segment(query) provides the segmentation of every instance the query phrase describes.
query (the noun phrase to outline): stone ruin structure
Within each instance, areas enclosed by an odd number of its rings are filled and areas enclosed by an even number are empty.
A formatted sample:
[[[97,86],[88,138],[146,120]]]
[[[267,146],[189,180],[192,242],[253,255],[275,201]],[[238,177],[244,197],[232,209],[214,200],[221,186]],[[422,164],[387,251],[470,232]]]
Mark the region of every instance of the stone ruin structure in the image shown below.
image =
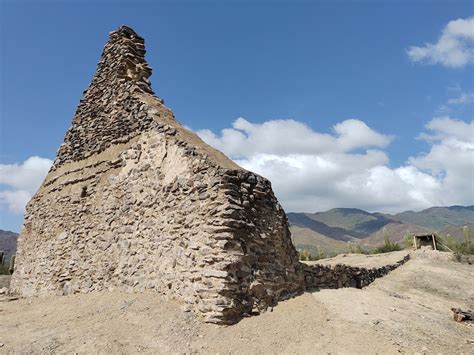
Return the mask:
[[[106,290],[120,290],[159,293],[181,299],[188,309],[201,312],[206,321],[224,324],[234,323],[244,316],[263,310],[281,300],[318,287],[363,286],[386,271],[367,272],[349,268],[312,267],[299,263],[297,253],[292,244],[286,216],[274,195],[269,181],[240,167],[179,124],[170,109],[154,94],[149,81],[151,70],[145,60],[144,40],[129,27],[123,26],[111,33],[91,84],[85,91],[52,167],[39,190],[28,204],[23,227],[18,242],[16,268],[11,281],[11,292],[24,296],[56,294],[61,295]]]
[[[111,33],[92,81],[82,98],[52,167],[39,190],[29,203],[18,244],[17,265],[11,284],[11,290],[21,295],[66,294],[118,289],[137,291],[149,290],[181,298],[191,308],[203,313],[208,322],[231,323],[248,314],[296,294],[302,290],[297,253],[292,244],[286,216],[274,195],[269,181],[238,166],[221,153],[207,145],[196,135],[182,127],[160,98],[155,96],[148,79],[152,72],[145,60],[144,40],[129,27],[123,26]]]

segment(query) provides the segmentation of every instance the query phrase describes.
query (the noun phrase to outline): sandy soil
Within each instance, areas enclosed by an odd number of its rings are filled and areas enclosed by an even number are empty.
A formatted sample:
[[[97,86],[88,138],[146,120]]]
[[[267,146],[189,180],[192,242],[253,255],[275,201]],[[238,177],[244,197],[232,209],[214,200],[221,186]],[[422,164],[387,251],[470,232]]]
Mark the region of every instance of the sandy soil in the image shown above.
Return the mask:
[[[439,261],[426,258],[415,258],[362,290],[354,289],[323,290],[313,293],[308,293],[281,303],[271,311],[258,316],[244,319],[234,326],[223,327],[202,323],[198,315],[181,311],[179,303],[153,294],[98,293],[0,302],[0,334],[1,352],[40,352],[45,353],[68,352],[134,353],[140,352],[177,353],[351,353],[395,354],[400,353],[474,353],[474,345],[465,343],[467,339],[474,339],[474,327],[452,321],[451,307],[474,308],[473,265]]]
[[[11,276],[9,275],[0,275],[0,289],[5,287],[9,287]]]
[[[323,260],[304,262],[310,265],[315,264],[331,265],[342,264],[353,266],[368,268],[375,268],[384,266],[390,264],[394,264],[402,259],[410,252],[406,251],[398,251],[382,254],[375,254],[371,255],[357,254],[341,254],[336,256],[332,258],[322,259]]]

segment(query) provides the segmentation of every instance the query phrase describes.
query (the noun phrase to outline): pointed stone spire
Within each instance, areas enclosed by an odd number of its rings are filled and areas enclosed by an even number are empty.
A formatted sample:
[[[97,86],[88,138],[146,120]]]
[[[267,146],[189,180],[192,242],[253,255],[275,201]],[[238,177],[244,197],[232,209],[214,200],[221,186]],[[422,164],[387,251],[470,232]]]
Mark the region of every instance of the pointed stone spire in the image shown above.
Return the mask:
[[[277,302],[302,292],[306,288],[305,280],[313,280],[320,272],[304,274],[304,265],[298,263],[298,255],[292,243],[287,218],[272,191],[270,181],[240,167],[179,124],[171,111],[152,93],[148,79],[152,70],[146,65],[143,39],[127,26],[111,33],[92,82],[82,98],[54,165],[38,191],[26,207],[25,220],[18,242],[16,269],[11,281],[11,290],[24,296],[81,293],[114,289],[141,292],[154,292],[180,298],[187,309],[202,312],[206,321],[227,324],[236,322],[243,316],[262,311]]]
[[[150,83],[147,78],[151,76],[152,70],[148,65],[144,57],[146,52],[143,38],[137,35],[135,31],[129,27],[125,26],[121,26],[118,30],[114,31],[109,34],[110,38],[104,49],[101,60],[98,67],[96,78],[104,79],[119,86],[124,85],[130,90],[130,84],[135,84],[131,88],[135,91],[141,91],[153,94]],[[95,84],[93,80],[91,87]]]
[[[146,114],[141,101],[137,99],[137,95],[153,95],[149,78],[152,72],[145,59],[145,52],[144,39],[136,34],[134,30],[126,26],[122,26],[109,34],[109,40],[105,46],[95,74],[89,87],[84,93],[73,119],[72,125],[66,134],[65,139],[58,152],[58,156],[52,169],[54,169],[66,162],[77,161],[102,151],[112,144],[127,140],[135,133],[148,129],[153,119]]]

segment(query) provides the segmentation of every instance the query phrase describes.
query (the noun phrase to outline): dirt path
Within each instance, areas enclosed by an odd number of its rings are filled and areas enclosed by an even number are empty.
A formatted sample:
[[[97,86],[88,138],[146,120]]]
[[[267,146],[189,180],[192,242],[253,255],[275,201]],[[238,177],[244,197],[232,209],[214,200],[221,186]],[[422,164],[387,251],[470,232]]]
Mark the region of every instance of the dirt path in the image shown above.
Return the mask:
[[[354,289],[323,290],[282,302],[271,311],[256,317],[246,318],[234,326],[222,327],[202,323],[195,314],[181,311],[178,301],[165,300],[154,294],[101,293],[0,302],[0,334],[1,352],[77,352],[81,353],[102,352],[215,353],[375,353],[382,354],[413,353],[474,353],[474,346],[465,343],[466,339],[474,339],[474,328],[453,321],[449,307],[474,308],[474,289],[468,281],[472,277],[474,268],[469,265],[420,259],[414,259],[362,290]]]

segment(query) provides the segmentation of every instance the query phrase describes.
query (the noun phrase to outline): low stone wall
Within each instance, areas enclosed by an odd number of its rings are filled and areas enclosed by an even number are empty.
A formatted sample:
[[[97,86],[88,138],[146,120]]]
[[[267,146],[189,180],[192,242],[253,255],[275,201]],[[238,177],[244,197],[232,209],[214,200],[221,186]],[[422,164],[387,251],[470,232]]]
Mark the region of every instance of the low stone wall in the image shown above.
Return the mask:
[[[406,263],[411,256],[407,255],[405,257],[394,264],[391,264],[376,268],[372,268],[354,267],[342,264],[338,264],[334,266],[328,266],[319,264],[313,265],[305,265],[303,272],[304,272],[305,290],[310,291],[321,288],[335,288],[350,287],[361,288],[370,284],[377,278],[383,277],[391,271]]]

